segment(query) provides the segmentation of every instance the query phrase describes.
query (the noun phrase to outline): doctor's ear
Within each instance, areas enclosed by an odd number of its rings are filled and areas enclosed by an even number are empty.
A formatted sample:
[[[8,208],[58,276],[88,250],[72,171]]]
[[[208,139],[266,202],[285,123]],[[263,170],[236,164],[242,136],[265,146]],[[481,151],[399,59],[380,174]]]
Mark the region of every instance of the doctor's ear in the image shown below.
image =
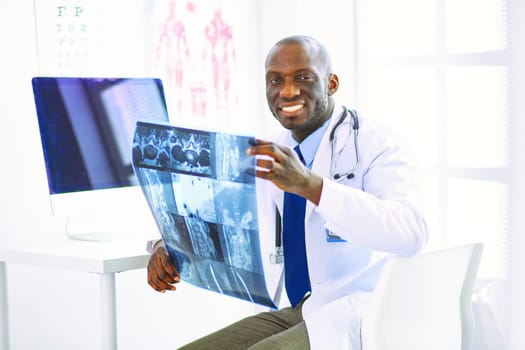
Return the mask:
[[[328,83],[328,95],[330,96],[334,94],[338,89],[339,85],[339,79],[337,75],[333,73],[332,72],[329,76]]]

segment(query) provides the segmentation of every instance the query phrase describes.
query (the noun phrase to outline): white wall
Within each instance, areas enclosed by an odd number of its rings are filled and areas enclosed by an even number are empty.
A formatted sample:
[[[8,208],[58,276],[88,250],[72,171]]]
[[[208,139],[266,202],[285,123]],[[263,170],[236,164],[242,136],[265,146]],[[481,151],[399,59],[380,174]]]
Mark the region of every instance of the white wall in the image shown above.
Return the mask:
[[[349,105],[355,104],[356,87],[355,82],[355,55],[353,37],[354,37],[353,6],[354,1],[327,0],[320,2],[316,0],[291,0],[287,1],[271,0],[260,1],[259,10],[261,21],[260,41],[263,57],[275,42],[286,36],[300,34],[312,36],[324,44],[331,55],[334,71],[340,78],[340,88],[336,95],[338,102]]]
[[[0,58],[0,74],[3,83],[0,89],[0,118],[2,134],[0,141],[0,157],[2,164],[0,175],[0,234],[11,241],[26,242],[46,241],[48,237],[62,235],[61,226],[51,216],[43,161],[30,81],[31,77],[43,73],[38,65],[33,0],[0,1],[0,40],[2,51]],[[97,349],[101,343],[98,332],[100,312],[97,275],[11,264],[7,267],[11,347],[17,350],[50,349]],[[174,293],[159,294],[150,289],[146,282],[145,269],[117,274],[118,339],[121,348],[129,350],[162,347],[168,344],[175,347],[254,312],[254,307],[246,302],[213,294],[184,284]],[[272,43],[286,35],[300,33],[312,35],[324,42],[334,55],[334,65],[339,69],[342,83],[340,94],[350,105],[353,100],[353,60],[352,43],[351,7],[334,0],[324,1],[321,8],[316,1],[300,1],[252,0],[253,8],[248,15],[256,19],[247,31],[252,34],[259,58],[246,67],[245,90],[257,96],[252,101],[253,117],[266,121],[253,124],[256,129],[266,133],[279,129],[268,112],[263,94],[263,58]],[[108,65],[102,64],[96,68],[102,74],[125,74],[125,66],[118,66],[111,70]],[[108,60],[114,62],[123,48],[118,45],[108,45]],[[138,50],[132,45],[124,45],[125,50]],[[121,15],[129,15],[129,11],[122,9]],[[121,35],[127,31],[114,28]]]
[[[2,2],[0,11],[2,30],[2,55],[0,73],[2,77],[0,105],[2,129],[2,138],[0,150],[0,154],[3,164],[0,180],[2,185],[3,193],[1,201],[0,221],[2,226],[2,233],[14,232],[18,234],[29,233],[32,225],[46,220],[46,213],[39,209],[46,207],[45,174],[42,174],[42,162],[34,155],[42,152],[37,148],[39,137],[34,111],[30,78],[36,71],[34,27],[32,1],[11,2],[13,3]],[[28,214],[33,220],[27,220]]]

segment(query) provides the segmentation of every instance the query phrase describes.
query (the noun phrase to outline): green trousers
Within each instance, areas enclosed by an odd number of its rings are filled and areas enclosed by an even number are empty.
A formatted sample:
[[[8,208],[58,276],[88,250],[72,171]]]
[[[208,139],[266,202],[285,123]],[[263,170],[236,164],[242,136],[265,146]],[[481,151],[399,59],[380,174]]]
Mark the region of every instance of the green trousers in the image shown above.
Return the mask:
[[[280,349],[293,350],[305,350],[309,349],[309,345],[307,331],[304,320],[302,318],[302,302],[294,308],[289,307],[276,311],[263,312],[253,316],[248,317],[184,346],[179,350],[276,350]]]

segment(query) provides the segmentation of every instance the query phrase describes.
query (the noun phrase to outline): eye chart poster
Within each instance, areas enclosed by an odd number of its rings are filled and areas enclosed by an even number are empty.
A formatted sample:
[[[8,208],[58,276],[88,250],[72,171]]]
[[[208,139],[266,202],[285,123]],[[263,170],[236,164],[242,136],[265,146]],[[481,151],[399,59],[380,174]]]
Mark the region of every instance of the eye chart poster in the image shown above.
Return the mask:
[[[100,0],[34,0],[37,49],[38,70],[41,75],[60,76],[127,76],[144,75],[145,54],[144,11],[143,1],[115,0],[108,1]]]
[[[154,123],[138,122],[134,136],[132,154],[135,173],[161,233],[165,247],[173,260],[183,281],[205,289],[269,307],[276,308],[266,285],[263,256],[259,237],[260,225],[257,200],[254,158],[246,155],[245,151],[249,147],[252,137],[189,129]]]

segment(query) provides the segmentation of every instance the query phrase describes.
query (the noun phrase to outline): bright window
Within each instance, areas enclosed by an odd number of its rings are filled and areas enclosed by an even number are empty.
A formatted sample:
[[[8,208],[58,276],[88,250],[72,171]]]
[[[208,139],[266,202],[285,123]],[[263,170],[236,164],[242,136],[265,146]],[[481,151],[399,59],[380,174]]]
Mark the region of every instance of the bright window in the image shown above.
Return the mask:
[[[508,65],[506,0],[449,0],[445,1],[429,0],[356,0],[357,60],[358,64],[357,95],[358,107],[363,115],[376,119],[395,127],[412,145],[422,166],[427,218],[431,233],[428,250],[478,241],[485,243],[479,278],[503,277],[506,271],[508,204],[508,124],[509,118],[508,97]]]

